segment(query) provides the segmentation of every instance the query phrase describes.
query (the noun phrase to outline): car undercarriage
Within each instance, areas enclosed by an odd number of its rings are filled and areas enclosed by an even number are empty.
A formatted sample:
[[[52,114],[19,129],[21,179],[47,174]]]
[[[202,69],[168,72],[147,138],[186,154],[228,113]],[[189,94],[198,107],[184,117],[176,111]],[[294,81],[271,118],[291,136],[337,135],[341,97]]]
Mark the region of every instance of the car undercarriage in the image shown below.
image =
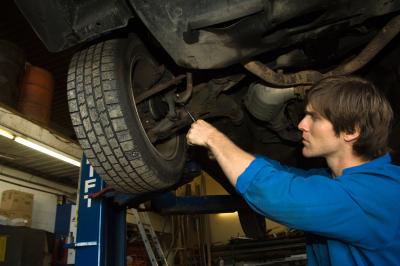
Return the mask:
[[[393,150],[399,149],[399,141],[394,137],[399,131],[399,91],[396,84],[399,79],[399,59],[400,1],[317,1],[257,0],[147,1],[143,0],[115,1],[92,0],[80,1],[45,0],[34,4],[26,0],[14,0],[48,49],[54,52],[78,45],[80,49],[73,57],[69,67],[67,92],[71,118],[77,138],[86,155],[98,174],[118,191],[135,194],[142,194],[172,189],[188,181],[188,162],[196,162],[222,184],[229,193],[236,193],[204,151],[186,147],[185,135],[194,119],[205,119],[211,122],[241,147],[253,153],[262,153],[289,164],[306,167],[314,166],[320,162],[304,160],[299,151],[301,136],[297,126],[303,115],[305,95],[312,85],[325,77],[352,74],[363,76],[377,83],[391,101],[396,117],[391,142]]]

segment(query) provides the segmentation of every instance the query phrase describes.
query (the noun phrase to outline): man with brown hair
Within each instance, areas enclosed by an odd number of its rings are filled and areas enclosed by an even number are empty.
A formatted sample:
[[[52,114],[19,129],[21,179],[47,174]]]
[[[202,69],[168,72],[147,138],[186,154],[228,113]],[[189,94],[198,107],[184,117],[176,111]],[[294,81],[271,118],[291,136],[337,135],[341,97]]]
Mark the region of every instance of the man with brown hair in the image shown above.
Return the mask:
[[[400,265],[400,205],[398,201],[400,193],[400,167],[393,164],[387,150],[388,135],[393,114],[389,103],[370,82],[357,77],[342,76],[323,79],[309,91],[304,119],[297,126],[302,132],[304,146],[302,152],[305,157],[325,157],[329,169],[313,169],[308,171],[284,166],[277,162],[260,156],[256,157],[242,150],[215,128],[203,120],[195,121],[187,135],[187,142],[191,145],[198,145],[208,148],[213,154],[230,181],[254,210],[276,221],[294,228],[307,232],[307,253],[309,265]]]

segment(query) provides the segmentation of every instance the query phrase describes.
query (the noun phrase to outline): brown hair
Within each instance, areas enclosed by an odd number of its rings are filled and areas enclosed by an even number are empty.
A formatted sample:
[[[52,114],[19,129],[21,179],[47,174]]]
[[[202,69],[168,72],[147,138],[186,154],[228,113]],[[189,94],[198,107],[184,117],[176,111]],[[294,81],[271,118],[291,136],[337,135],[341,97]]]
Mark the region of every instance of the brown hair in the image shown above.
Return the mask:
[[[311,88],[307,96],[307,101],[315,111],[319,113],[333,124],[334,132],[338,135],[343,132],[348,133],[354,133],[356,128],[360,128],[360,135],[353,146],[353,150],[359,155],[367,159],[373,159],[384,154],[387,150],[388,137],[393,117],[393,111],[388,101],[376,88],[372,83],[362,78],[351,76],[336,76],[323,79]]]

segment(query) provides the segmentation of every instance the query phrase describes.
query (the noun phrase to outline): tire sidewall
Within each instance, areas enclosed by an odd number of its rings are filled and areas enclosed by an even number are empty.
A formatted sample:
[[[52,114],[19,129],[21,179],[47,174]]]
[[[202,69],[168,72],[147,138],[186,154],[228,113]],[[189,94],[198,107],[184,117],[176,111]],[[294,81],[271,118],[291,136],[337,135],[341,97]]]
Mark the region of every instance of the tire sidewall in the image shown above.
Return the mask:
[[[134,141],[138,151],[148,168],[152,170],[158,179],[163,183],[169,186],[173,185],[179,181],[186,158],[186,144],[182,135],[177,136],[177,147],[175,156],[167,159],[161,156],[149,140],[142,126],[133,98],[133,94],[131,86],[131,70],[132,62],[136,57],[144,58],[158,64],[138,38],[135,37],[127,39],[121,39],[117,41],[117,47],[115,57],[116,81],[117,91],[119,98],[121,109],[130,134]],[[134,157],[136,155],[129,155]]]

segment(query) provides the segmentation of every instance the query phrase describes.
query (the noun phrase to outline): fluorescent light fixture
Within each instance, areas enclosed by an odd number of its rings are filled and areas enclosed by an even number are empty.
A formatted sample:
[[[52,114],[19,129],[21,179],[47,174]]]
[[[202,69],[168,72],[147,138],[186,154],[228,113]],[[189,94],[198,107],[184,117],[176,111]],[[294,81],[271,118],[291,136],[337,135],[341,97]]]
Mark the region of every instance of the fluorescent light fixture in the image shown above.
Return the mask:
[[[0,128],[0,135],[10,139],[14,139],[14,135],[9,132],[5,130]]]
[[[48,148],[41,145],[35,143],[24,138],[17,136],[14,140],[19,143],[28,147],[36,150],[46,154],[53,157],[61,160],[76,166],[80,168],[80,161],[78,161],[60,153],[60,152],[52,150]]]
[[[34,142],[26,139],[10,132],[7,130],[0,128],[0,135],[13,140],[21,144],[53,157],[79,167],[80,167],[80,161],[70,157],[71,156],[66,155],[61,152],[54,149],[49,148]]]

